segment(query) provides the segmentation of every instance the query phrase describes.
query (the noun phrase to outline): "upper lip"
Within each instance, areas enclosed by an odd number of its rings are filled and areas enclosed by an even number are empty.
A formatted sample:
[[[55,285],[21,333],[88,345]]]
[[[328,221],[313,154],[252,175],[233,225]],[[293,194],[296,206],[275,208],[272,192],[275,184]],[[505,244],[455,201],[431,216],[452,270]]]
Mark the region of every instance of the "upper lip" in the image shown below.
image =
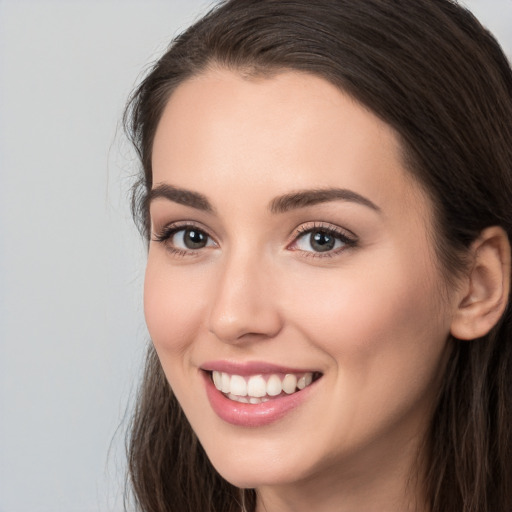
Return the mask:
[[[209,361],[202,364],[200,368],[205,371],[218,371],[234,375],[246,376],[258,374],[289,373],[297,374],[309,372],[316,373],[321,373],[314,369],[303,369],[293,368],[268,362],[259,361],[241,362],[237,362],[225,360],[221,360],[217,361]]]

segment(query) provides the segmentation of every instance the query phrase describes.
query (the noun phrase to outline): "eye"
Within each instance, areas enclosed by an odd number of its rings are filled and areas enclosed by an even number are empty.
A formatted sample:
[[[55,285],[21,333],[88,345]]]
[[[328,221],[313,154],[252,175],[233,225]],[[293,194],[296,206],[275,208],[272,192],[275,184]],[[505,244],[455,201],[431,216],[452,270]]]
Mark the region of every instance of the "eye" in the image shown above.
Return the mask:
[[[193,225],[180,226],[173,225],[165,227],[160,233],[155,234],[154,241],[164,243],[170,251],[184,255],[208,247],[214,247],[216,245],[212,238],[203,230]]]
[[[207,246],[209,241],[209,236],[205,233],[196,228],[187,228],[185,229],[181,229],[175,232],[172,236],[170,240],[175,247],[181,249],[189,250],[193,250],[200,249]]]
[[[297,250],[312,253],[316,253],[319,257],[323,252],[326,256],[335,254],[344,249],[356,245],[356,239],[354,235],[350,236],[346,233],[342,232],[340,228],[320,226],[305,227],[298,229],[299,233],[296,237],[293,243],[289,248],[293,250]]]

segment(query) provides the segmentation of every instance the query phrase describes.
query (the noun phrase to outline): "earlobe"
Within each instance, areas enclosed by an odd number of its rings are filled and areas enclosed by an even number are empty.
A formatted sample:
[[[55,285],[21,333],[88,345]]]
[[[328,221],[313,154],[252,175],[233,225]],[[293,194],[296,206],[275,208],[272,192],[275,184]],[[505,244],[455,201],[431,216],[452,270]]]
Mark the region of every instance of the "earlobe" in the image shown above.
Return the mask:
[[[486,335],[499,320],[505,310],[509,296],[511,273],[511,249],[507,234],[501,227],[494,226],[484,229],[471,248],[472,265],[468,274],[463,296],[459,302],[451,324],[451,333],[455,338],[465,340],[475,339]]]

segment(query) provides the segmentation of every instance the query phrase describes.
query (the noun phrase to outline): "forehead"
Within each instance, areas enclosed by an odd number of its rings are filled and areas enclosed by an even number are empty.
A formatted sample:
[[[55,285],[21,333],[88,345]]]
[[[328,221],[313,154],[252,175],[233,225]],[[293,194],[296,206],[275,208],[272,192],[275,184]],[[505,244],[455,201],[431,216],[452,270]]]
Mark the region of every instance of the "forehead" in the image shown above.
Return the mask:
[[[374,202],[403,210],[405,197],[413,197],[412,204],[421,209],[428,201],[410,173],[406,170],[398,137],[391,127],[351,97],[324,79],[307,73],[287,71],[268,77],[245,77],[233,71],[215,69],[185,81],[173,93],[164,111],[155,136],[152,159],[154,184],[169,183],[208,195],[220,183],[228,183],[230,188],[240,193],[261,191],[276,195],[288,193],[292,189],[339,187],[348,188],[367,196]]]

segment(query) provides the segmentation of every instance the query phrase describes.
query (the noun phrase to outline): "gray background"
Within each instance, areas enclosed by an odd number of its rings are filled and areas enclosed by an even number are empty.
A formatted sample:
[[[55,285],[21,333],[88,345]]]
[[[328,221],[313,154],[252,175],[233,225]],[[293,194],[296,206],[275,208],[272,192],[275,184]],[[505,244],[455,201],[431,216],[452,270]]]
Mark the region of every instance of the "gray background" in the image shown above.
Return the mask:
[[[205,0],[154,1],[100,0],[66,1],[0,0],[0,512],[89,512],[122,510],[125,416],[140,374],[140,364],[147,336],[142,315],[144,248],[131,222],[128,207],[128,193],[135,167],[134,156],[119,128],[124,102],[144,67],[160,53],[172,36],[189,24],[210,3]],[[510,56],[512,52],[512,0],[475,0],[465,2],[497,36]]]

